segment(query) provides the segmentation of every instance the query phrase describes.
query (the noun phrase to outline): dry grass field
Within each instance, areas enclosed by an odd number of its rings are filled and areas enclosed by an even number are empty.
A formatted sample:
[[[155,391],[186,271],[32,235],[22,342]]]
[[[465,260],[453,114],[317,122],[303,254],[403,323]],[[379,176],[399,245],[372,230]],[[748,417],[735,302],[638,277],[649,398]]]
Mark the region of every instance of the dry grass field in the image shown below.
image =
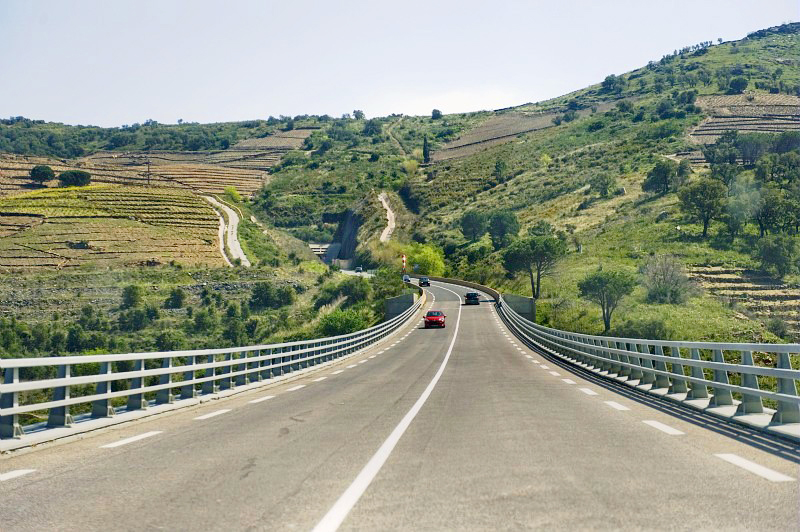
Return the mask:
[[[19,271],[47,268],[72,268],[89,264],[99,267],[112,267],[126,265],[156,264],[173,260],[188,265],[223,266],[217,235],[219,221],[216,213],[201,199],[188,190],[172,188],[148,188],[114,185],[93,185],[88,187],[61,189],[42,189],[0,199],[0,272]]]

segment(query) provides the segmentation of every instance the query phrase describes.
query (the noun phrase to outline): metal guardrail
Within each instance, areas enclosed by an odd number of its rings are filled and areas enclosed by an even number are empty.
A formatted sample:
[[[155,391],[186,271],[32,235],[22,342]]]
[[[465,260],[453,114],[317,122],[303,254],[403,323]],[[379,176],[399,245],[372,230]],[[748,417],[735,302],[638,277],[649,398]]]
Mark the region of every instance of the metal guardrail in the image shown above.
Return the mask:
[[[563,331],[536,324],[522,317],[502,301],[501,297],[500,311],[514,330],[534,345],[552,355],[584,367],[606,377],[630,384],[642,390],[705,410],[722,407],[721,417],[734,418],[750,414],[772,414],[768,421],[754,424],[761,427],[795,423],[800,423],[800,398],[797,394],[796,381],[800,379],[800,371],[792,369],[790,355],[800,353],[800,344],[719,343],[705,342],[670,341],[588,335]],[[760,366],[754,363],[753,352],[769,354],[777,358],[777,367]],[[776,391],[762,389],[760,381],[775,379]],[[765,408],[763,399],[772,399],[777,406],[776,410]],[[733,363],[726,361],[726,357],[740,361]],[[734,399],[734,393],[742,399]]]
[[[397,317],[364,330],[340,336],[277,344],[218,349],[122,354],[0,359],[0,367],[3,371],[3,381],[0,385],[0,438],[22,438],[25,432],[18,419],[19,414],[48,410],[47,427],[70,427],[74,422],[69,406],[91,403],[91,417],[96,418],[112,416],[117,413],[111,399],[127,397],[126,411],[140,410],[150,405],[144,394],[155,393],[155,404],[171,403],[176,399],[187,399],[265,380],[336,359],[363,349],[389,335],[409,320],[424,302],[422,297]],[[20,380],[20,370],[44,367],[55,368],[57,376],[52,379]],[[44,391],[48,400],[20,404],[20,393]],[[94,394],[70,397],[70,388],[79,385],[95,385]],[[98,370],[88,375],[72,376],[74,366],[85,367],[95,363]],[[119,363],[132,366],[131,370],[115,371]],[[158,383],[147,384],[155,379]]]

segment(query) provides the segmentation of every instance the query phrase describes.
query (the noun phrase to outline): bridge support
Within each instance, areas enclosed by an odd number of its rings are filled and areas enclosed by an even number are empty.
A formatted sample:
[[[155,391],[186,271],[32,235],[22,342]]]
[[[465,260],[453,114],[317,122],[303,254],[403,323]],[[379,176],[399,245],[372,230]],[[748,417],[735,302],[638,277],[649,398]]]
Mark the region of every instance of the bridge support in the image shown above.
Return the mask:
[[[18,414],[11,414],[13,415],[0,416],[0,438],[20,438],[24,435],[24,431],[18,420]],[[0,394],[0,409],[7,409],[19,407],[18,398],[18,392]],[[19,368],[7,368],[4,372],[4,384],[15,384],[19,383]]]
[[[66,406],[54,407],[49,410],[47,426],[51,428],[56,427],[69,427],[75,422],[69,412],[69,406],[65,405]],[[66,385],[54,389],[53,397],[53,401],[60,401],[70,399],[70,386]],[[60,365],[57,369],[57,378],[62,379],[69,379],[70,375],[70,365]]]

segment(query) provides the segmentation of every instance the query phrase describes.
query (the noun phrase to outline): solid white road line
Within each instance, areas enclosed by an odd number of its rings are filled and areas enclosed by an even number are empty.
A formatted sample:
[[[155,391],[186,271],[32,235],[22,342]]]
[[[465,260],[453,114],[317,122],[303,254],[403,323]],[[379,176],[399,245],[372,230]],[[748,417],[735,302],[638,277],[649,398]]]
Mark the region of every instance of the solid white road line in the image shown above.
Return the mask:
[[[336,531],[371,483],[389,457],[392,451],[425,403],[435,387],[444,371],[453,350],[458,335],[462,307],[459,305],[454,334],[444,358],[437,372],[423,393],[364,467],[353,482],[345,491],[318,524],[313,528],[314,532],[323,532]],[[460,296],[452,290],[440,287],[457,295],[461,304]]]
[[[604,401],[604,403],[613,408],[620,411],[628,411],[631,409],[621,404],[614,401]]]
[[[4,482],[16,478],[32,473],[36,471],[35,469],[22,469],[18,470],[7,472],[9,473],[0,474],[0,482]]]
[[[588,388],[579,388],[579,390],[586,394],[591,396],[595,396],[599,394],[598,393]]]
[[[344,370],[339,370],[332,372],[332,375],[337,375],[343,373]]]
[[[560,376],[560,373],[559,373],[555,371],[550,371],[549,373],[553,376]]]
[[[288,389],[287,388],[287,392],[296,391],[301,389],[305,387],[307,385],[301,384]]]
[[[765,467],[734,454],[722,453],[714,455],[728,462],[744,469],[773,482],[788,482],[793,481],[796,479]]]
[[[274,396],[272,395],[268,395],[254,400],[249,401],[250,404],[256,404],[274,398]]]
[[[328,378],[324,376],[313,380],[312,382],[320,382]]]
[[[576,384],[576,382],[570,379],[562,379],[563,382],[567,384],[572,385]]]
[[[653,420],[643,420],[643,424],[644,423],[661,431],[667,434],[672,435],[681,435],[686,434],[681,431],[657,421]]]
[[[231,411],[231,409],[223,409],[207,414],[194,418],[194,420],[206,420],[226,413]]]
[[[121,446],[154,436],[162,433],[164,431],[152,431],[140,435],[125,439],[112,443],[101,446],[100,448],[113,448]]]

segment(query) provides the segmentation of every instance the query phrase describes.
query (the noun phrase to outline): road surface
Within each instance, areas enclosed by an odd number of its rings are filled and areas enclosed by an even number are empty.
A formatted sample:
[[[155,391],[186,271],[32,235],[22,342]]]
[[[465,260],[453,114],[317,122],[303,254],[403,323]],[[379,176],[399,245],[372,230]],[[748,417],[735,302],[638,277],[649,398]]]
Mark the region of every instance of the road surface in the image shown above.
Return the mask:
[[[447,313],[447,329],[423,330],[418,318],[381,346],[289,382],[118,427],[77,441],[0,459],[1,530],[313,530],[483,530],[536,528],[548,530],[621,529],[728,529],[777,530],[798,529],[798,452],[795,446],[669,405],[570,369],[527,349],[508,332],[490,303],[462,307],[463,288],[432,283],[433,308]]]

